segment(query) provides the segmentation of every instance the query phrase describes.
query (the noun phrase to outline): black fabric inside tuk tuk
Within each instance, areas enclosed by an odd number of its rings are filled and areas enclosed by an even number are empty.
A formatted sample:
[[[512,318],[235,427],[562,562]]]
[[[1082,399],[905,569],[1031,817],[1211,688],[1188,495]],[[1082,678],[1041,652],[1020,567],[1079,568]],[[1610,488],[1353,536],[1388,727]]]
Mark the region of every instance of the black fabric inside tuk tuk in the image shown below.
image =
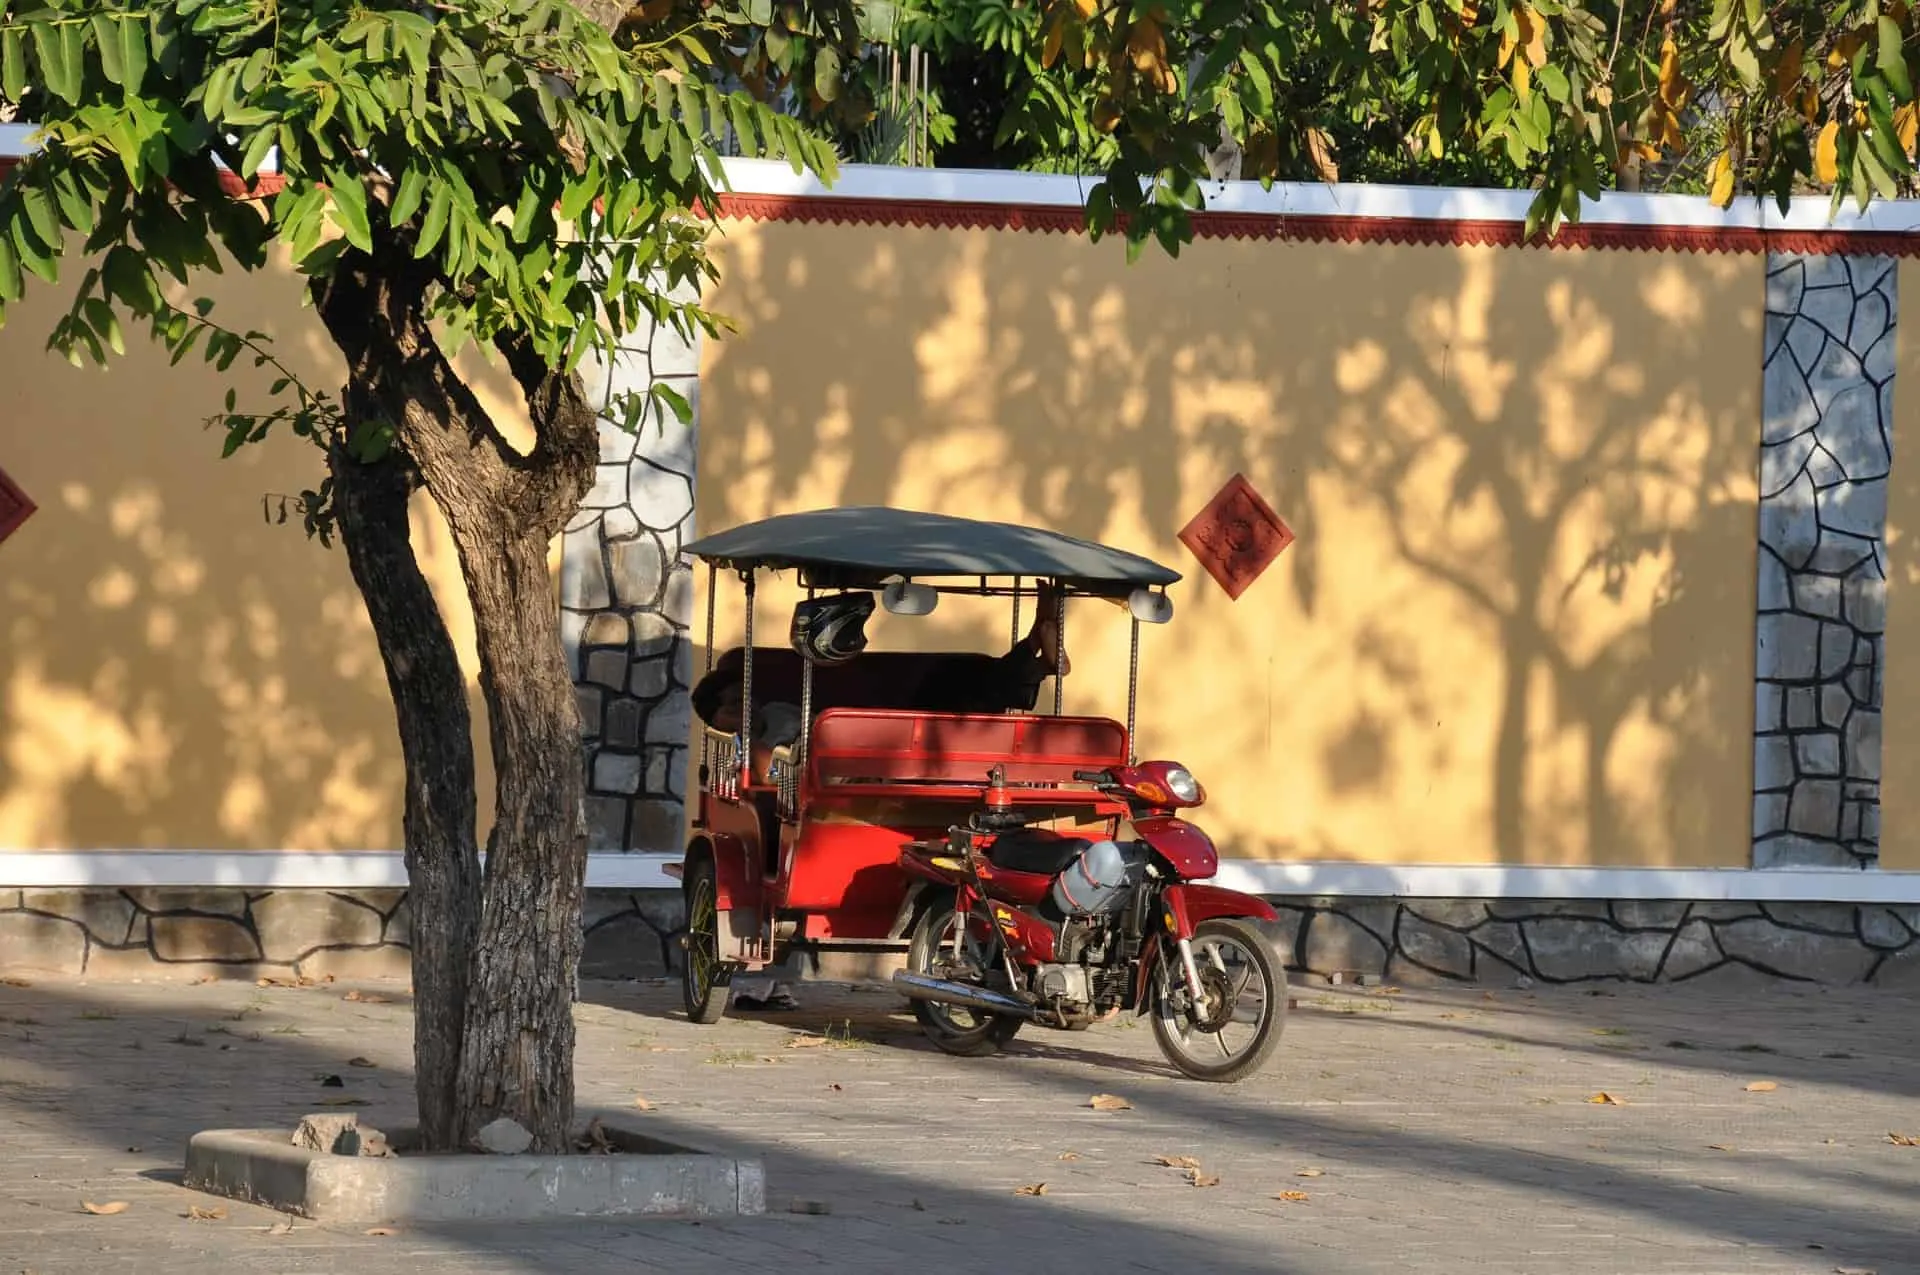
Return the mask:
[[[866,652],[843,664],[817,665],[814,672],[813,707],[816,713],[831,708],[859,708],[952,713],[1033,710],[1047,673],[1041,658],[1023,648],[1000,657],[970,652]],[[755,647],[753,667],[753,698],[756,705],[778,702],[800,704],[805,663],[798,653],[786,647]],[[727,650],[695,687],[691,695],[693,710],[708,724],[727,691],[741,683],[744,667],[744,647]]]

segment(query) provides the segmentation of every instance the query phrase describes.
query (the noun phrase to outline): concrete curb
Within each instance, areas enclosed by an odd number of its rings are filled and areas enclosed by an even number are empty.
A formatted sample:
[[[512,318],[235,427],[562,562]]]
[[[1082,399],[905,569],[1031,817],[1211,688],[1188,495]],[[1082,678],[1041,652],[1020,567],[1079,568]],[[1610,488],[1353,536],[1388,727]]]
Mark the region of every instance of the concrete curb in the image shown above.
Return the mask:
[[[294,1147],[284,1130],[227,1129],[198,1132],[188,1142],[184,1181],[188,1187],[285,1211],[323,1222],[360,1223],[392,1222],[529,1221],[570,1217],[759,1215],[765,1213],[765,1174],[761,1160],[734,1160],[658,1141],[624,1130],[607,1130],[615,1152],[602,1155],[402,1155],[386,1158],[340,1156]]]

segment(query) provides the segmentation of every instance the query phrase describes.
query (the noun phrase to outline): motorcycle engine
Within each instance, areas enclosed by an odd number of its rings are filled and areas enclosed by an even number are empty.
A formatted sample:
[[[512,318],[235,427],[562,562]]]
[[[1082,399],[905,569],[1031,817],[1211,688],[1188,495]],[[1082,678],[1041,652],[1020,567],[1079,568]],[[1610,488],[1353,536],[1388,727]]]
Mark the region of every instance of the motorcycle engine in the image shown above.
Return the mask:
[[[1092,1001],[1092,992],[1087,969],[1082,965],[1044,964],[1036,967],[1032,976],[1033,991],[1043,998],[1075,1005],[1086,1005]]]

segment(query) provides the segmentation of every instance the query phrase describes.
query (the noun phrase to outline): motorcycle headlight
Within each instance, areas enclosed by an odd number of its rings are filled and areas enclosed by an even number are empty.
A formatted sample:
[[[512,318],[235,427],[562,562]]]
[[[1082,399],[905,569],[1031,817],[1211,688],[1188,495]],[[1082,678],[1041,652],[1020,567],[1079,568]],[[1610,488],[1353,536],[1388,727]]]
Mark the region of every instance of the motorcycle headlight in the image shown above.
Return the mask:
[[[1190,772],[1181,766],[1168,770],[1165,776],[1167,786],[1181,802],[1196,802],[1200,796],[1200,787]]]

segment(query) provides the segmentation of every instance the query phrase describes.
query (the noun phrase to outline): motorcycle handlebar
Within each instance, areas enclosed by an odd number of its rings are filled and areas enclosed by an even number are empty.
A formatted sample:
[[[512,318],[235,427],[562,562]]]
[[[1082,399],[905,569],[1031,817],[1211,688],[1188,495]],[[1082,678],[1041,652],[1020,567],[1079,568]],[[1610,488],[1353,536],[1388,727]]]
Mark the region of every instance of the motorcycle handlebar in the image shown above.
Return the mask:
[[[1086,770],[1084,771],[1075,771],[1073,777],[1076,781],[1094,784],[1108,784],[1112,782],[1111,773],[1105,770]]]

